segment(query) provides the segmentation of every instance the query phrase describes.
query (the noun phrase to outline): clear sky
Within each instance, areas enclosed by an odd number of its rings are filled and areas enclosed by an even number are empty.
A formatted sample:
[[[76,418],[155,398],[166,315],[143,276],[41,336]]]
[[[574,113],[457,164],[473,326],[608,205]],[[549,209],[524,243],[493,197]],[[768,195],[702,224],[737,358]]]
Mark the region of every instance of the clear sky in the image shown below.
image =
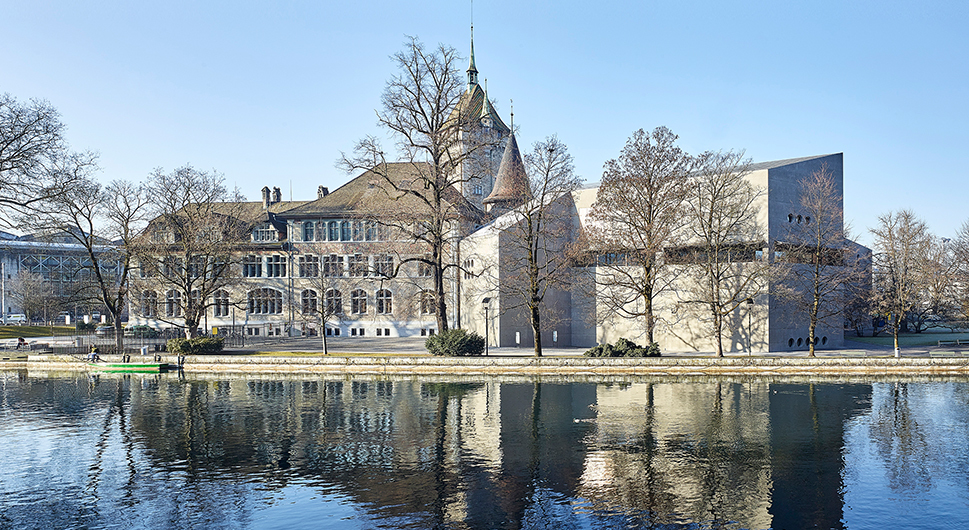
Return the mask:
[[[582,178],[599,181],[604,161],[617,155],[632,131],[665,125],[679,135],[681,147],[689,151],[743,149],[755,162],[845,152],[845,215],[859,233],[874,225],[879,214],[910,207],[940,236],[951,236],[969,217],[969,91],[969,2],[866,0],[787,2],[752,0],[607,2],[478,0],[474,5],[476,65],[506,123],[512,99],[522,148],[552,133],[568,145]],[[255,201],[262,186],[280,186],[285,198],[313,199],[319,184],[334,189],[351,178],[334,166],[338,156],[366,134],[379,134],[374,113],[386,80],[395,72],[390,58],[411,34],[429,45],[448,44],[468,55],[471,3],[451,0],[342,2],[0,0],[3,36],[0,89],[20,99],[45,98],[60,110],[73,148],[100,152],[101,179],[143,180],[155,167],[170,170],[185,164],[218,171]]]

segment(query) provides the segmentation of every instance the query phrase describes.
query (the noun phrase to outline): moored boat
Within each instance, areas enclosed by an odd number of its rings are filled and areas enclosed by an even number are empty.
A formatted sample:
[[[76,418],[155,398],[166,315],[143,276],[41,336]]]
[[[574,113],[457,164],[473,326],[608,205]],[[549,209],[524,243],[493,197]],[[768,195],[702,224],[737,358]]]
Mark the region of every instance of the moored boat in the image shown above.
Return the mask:
[[[115,372],[160,372],[175,368],[175,366],[168,363],[154,362],[129,362],[125,363],[105,362],[88,362],[87,365],[92,368],[102,371]]]

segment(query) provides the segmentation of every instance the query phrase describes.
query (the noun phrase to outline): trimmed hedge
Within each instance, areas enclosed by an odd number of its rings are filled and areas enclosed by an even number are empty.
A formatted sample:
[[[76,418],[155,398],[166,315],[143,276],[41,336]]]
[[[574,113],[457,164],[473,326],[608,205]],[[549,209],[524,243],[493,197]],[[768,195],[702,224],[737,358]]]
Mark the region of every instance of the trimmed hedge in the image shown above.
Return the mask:
[[[179,355],[196,355],[217,354],[223,352],[223,342],[222,338],[212,337],[200,337],[192,339],[178,338],[167,340],[166,347],[166,351]]]
[[[484,338],[474,332],[468,333],[462,329],[452,329],[427,338],[425,342],[425,346],[429,353],[436,356],[481,356],[484,350],[485,344]]]
[[[609,344],[601,344],[585,352],[584,355],[588,357],[661,357],[660,349],[658,344],[654,342],[648,348],[642,347],[631,341],[625,338],[621,338],[616,341],[615,345]]]

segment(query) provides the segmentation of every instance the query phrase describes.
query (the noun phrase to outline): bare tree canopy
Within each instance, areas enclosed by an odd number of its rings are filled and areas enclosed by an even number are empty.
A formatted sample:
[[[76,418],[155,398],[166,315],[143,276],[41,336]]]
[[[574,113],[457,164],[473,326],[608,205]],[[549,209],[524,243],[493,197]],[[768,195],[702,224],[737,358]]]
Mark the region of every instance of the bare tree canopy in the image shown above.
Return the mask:
[[[136,248],[135,236],[143,230],[148,207],[145,187],[126,181],[114,181],[107,188],[90,179],[85,179],[76,183],[67,191],[43,202],[44,206],[33,215],[31,221],[37,231],[71,239],[86,251],[89,268],[85,277],[91,280],[80,285],[85,288],[76,295],[77,300],[103,305],[112,319],[118,350],[123,351],[122,316],[128,300],[129,276],[135,265],[131,252]]]
[[[807,315],[809,356],[814,357],[817,340],[816,330],[819,325],[842,326],[846,307],[859,295],[858,290],[871,284],[867,274],[868,268],[861,262],[868,258],[858,254],[858,247],[847,239],[843,221],[842,194],[828,166],[824,165],[801,182],[800,202],[796,206],[800,213],[798,223],[789,223],[783,242],[775,243],[775,258],[777,280],[774,291],[781,299],[795,308],[794,315]]]
[[[929,251],[931,237],[926,223],[909,210],[902,210],[895,212],[890,212],[879,217],[877,226],[870,230],[874,240],[873,269],[875,288],[875,306],[878,312],[885,317],[887,324],[893,335],[895,351],[895,355],[899,357],[899,348],[898,337],[908,313],[916,303],[925,269],[925,258]]]
[[[661,257],[664,249],[678,245],[686,219],[685,204],[690,192],[689,177],[697,161],[676,145],[677,135],[665,127],[658,127],[649,133],[639,129],[629,138],[619,157],[606,162],[602,180],[590,217],[591,222],[586,234],[592,251],[601,257],[597,266],[596,283],[599,295],[610,311],[628,318],[644,318],[648,344],[654,343],[654,330],[656,323],[655,299],[670,289],[674,276]]]
[[[0,204],[9,214],[33,209],[40,203],[64,194],[90,174],[96,167],[96,155],[89,152],[79,153],[71,152],[63,135],[65,128],[57,111],[48,102],[41,100],[32,100],[28,103],[21,103],[9,94],[2,94],[0,98]],[[10,224],[12,219],[0,217],[0,222]]]
[[[565,145],[553,135],[534,144],[530,153],[525,156],[525,166],[533,199],[523,205],[504,214],[500,229],[507,244],[500,263],[502,278],[499,287],[507,296],[502,299],[510,301],[504,306],[503,311],[525,310],[533,331],[535,356],[542,356],[542,333],[544,325],[562,317],[549,302],[549,295],[556,290],[563,291],[570,287],[573,252],[575,210],[571,195],[579,186],[580,181],[574,172],[573,160]]]
[[[343,154],[339,165],[348,171],[368,171],[373,175],[374,185],[382,190],[383,194],[374,196],[371,216],[388,228],[413,242],[413,254],[399,256],[398,266],[415,260],[429,269],[433,278],[437,325],[440,331],[448,330],[446,278],[450,270],[460,268],[453,255],[458,241],[467,230],[463,225],[475,219],[478,213],[459,191],[460,186],[477,177],[481,167],[473,162],[476,155],[493,146],[494,138],[488,135],[474,134],[479,118],[463,111],[459,104],[465,91],[458,67],[461,57],[454,48],[442,45],[432,49],[426,48],[418,39],[410,37],[402,50],[392,57],[399,71],[387,84],[382,97],[383,109],[377,112],[379,125],[391,134],[395,142],[397,161],[391,162],[377,138],[370,136],[358,142],[352,155]]]
[[[764,191],[753,186],[746,178],[750,171],[750,161],[744,157],[742,152],[709,152],[701,155],[699,168],[691,179],[691,196],[687,203],[687,229],[689,246],[670,251],[670,261],[690,265],[683,269],[685,276],[693,278],[680,294],[684,302],[697,306],[710,317],[710,327],[716,343],[718,357],[723,355],[723,336],[726,320],[739,306],[763,291],[767,280],[768,260],[757,256],[766,244],[765,228],[758,225],[758,201]]]
[[[139,261],[140,273],[136,289],[143,301],[140,307],[141,315],[184,326],[187,338],[195,337],[208,307],[216,305],[221,298],[216,295],[234,285],[240,276],[239,267],[233,266],[231,246],[248,241],[256,214],[249,211],[238,190],[230,191],[224,186],[224,177],[216,172],[199,171],[190,166],[185,166],[168,173],[158,168],[148,179],[148,203],[153,219],[137,240],[134,251]]]

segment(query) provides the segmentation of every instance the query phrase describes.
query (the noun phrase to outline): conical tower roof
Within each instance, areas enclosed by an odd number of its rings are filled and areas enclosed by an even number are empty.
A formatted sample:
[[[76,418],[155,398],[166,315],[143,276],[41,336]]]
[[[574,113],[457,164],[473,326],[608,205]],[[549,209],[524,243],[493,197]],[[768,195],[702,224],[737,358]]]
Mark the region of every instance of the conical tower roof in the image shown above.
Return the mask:
[[[518,147],[515,135],[512,133],[508,141],[503,154],[492,193],[481,202],[488,206],[489,211],[497,207],[505,209],[510,209],[522,204],[531,197],[530,189],[524,163]]]

